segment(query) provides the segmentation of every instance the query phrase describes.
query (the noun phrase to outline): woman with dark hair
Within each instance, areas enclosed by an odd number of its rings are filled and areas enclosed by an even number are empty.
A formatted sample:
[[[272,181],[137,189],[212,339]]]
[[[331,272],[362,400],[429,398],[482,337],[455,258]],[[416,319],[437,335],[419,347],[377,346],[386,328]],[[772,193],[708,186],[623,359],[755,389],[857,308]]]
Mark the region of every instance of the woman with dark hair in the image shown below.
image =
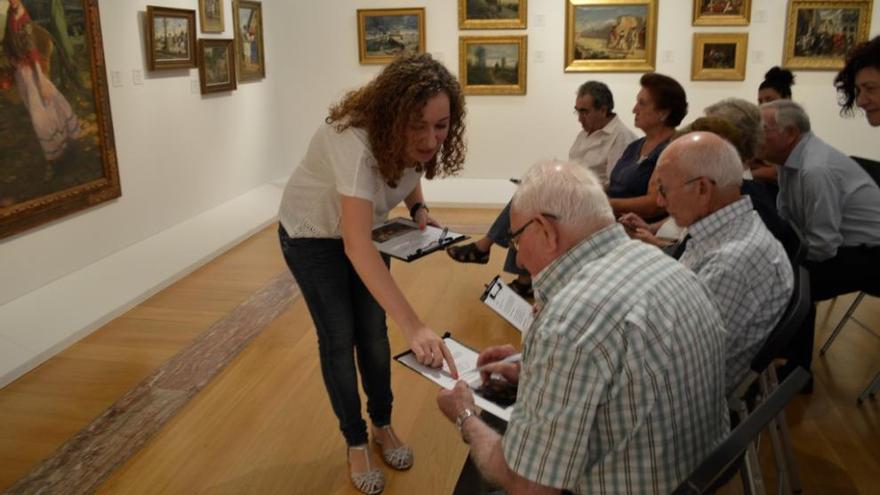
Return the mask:
[[[384,461],[393,469],[408,469],[413,463],[413,451],[398,439],[391,427],[390,351],[386,323],[386,310],[397,324],[419,363],[437,368],[445,361],[454,377],[458,377],[453,358],[440,337],[419,318],[389,274],[389,258],[379,254],[371,239],[372,225],[385,220],[390,209],[403,201],[420,227],[438,224],[429,214],[422,194],[421,179],[459,172],[464,160],[464,101],[459,84],[446,68],[426,54],[395,60],[368,84],[350,93],[330,108],[326,123],[315,132],[304,157],[285,188],[279,214],[279,235],[284,257],[301,290],[317,330],[323,380],[347,444],[350,478],[362,493],[380,493],[384,487],[384,474],[376,467],[367,448],[367,426],[361,415],[355,356],[365,394],[373,439],[381,449]]]
[[[846,115],[852,115],[854,111],[853,107],[858,106],[865,112],[868,123],[875,127],[880,126],[880,35],[853,48],[848,55],[846,64],[835,78],[835,84],[840,98],[841,114]]]
[[[758,98],[758,103],[761,104],[781,99],[791,99],[792,96],[791,87],[794,83],[794,76],[791,71],[774,66],[765,74],[763,82],[759,85]]]
[[[685,91],[675,79],[658,73],[646,73],[640,79],[641,86],[633,112],[635,116],[635,126],[645,132],[645,136],[631,143],[626,149],[611,173],[609,186],[607,191],[612,208],[618,217],[626,213],[633,213],[650,221],[658,219],[664,215],[665,211],[657,205],[656,197],[657,193],[656,187],[650,180],[658,158],[675,133],[675,128],[687,114],[688,105]]]

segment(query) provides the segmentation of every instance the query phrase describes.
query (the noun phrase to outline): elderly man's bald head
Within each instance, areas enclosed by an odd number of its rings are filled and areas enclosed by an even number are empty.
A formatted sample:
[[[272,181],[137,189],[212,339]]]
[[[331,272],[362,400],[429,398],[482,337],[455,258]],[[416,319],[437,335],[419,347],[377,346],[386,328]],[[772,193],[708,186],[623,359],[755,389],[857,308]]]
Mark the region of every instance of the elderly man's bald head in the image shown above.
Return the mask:
[[[692,132],[679,137],[668,146],[661,155],[658,161],[658,167],[674,167],[683,175],[690,177],[705,177],[709,179],[720,189],[740,188],[742,181],[743,166],[738,153],[732,144],[715,134],[708,132]]]

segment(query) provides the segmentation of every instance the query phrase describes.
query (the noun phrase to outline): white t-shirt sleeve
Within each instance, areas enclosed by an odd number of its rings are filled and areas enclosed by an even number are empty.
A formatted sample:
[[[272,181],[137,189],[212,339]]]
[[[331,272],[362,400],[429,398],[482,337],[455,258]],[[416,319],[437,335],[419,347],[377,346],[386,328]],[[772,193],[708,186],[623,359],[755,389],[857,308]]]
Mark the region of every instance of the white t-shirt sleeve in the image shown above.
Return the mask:
[[[325,138],[324,147],[327,164],[333,171],[336,190],[341,195],[360,198],[370,201],[375,201],[375,195],[380,187],[378,170],[376,169],[375,160],[368,148],[368,142],[364,132],[351,128],[339,133],[331,126],[326,126],[324,134]]]

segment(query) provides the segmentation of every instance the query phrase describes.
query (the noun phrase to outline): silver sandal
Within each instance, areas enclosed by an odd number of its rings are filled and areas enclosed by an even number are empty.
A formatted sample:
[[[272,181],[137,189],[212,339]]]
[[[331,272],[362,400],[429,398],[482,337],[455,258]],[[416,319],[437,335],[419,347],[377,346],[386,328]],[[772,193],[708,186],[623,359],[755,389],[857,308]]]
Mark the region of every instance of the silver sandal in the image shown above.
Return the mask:
[[[348,448],[348,461],[351,481],[360,492],[369,495],[373,495],[381,493],[384,489],[385,483],[384,475],[381,470],[372,466],[370,460],[371,457],[366,445],[361,445]],[[367,468],[366,472],[356,473],[351,472],[351,459],[353,450],[361,450],[365,456]]]
[[[412,467],[414,459],[413,450],[407,445],[402,443],[392,430],[390,425],[378,427],[388,433],[392,439],[392,443],[398,445],[398,447],[386,447],[380,442],[374,433],[373,440],[380,448],[383,459],[387,465],[397,470],[406,470]]]

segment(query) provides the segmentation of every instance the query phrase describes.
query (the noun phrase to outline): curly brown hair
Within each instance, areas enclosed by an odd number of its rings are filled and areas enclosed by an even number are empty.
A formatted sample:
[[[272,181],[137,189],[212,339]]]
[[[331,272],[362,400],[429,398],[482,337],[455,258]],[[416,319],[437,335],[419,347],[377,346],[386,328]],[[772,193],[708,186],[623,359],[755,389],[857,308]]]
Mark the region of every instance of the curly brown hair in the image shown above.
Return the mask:
[[[867,67],[872,67],[880,69],[880,36],[876,36],[869,41],[862,43],[852,48],[848,54],[845,66],[836,76],[834,84],[838,92],[839,104],[841,108],[840,114],[852,117],[857,96],[855,80],[858,72]]]
[[[372,151],[381,174],[389,186],[395,187],[405,169],[414,165],[411,158],[407,156],[407,128],[420,118],[428,100],[442,92],[449,97],[450,113],[448,134],[439,151],[430,161],[423,164],[426,178],[433,179],[439,172],[442,177],[460,172],[465,157],[464,128],[465,104],[459,83],[442,64],[436,61],[428,54],[416,54],[396,59],[368,84],[356,90],[348,92],[339,102],[330,107],[326,122],[340,132],[350,127],[366,129]]]

